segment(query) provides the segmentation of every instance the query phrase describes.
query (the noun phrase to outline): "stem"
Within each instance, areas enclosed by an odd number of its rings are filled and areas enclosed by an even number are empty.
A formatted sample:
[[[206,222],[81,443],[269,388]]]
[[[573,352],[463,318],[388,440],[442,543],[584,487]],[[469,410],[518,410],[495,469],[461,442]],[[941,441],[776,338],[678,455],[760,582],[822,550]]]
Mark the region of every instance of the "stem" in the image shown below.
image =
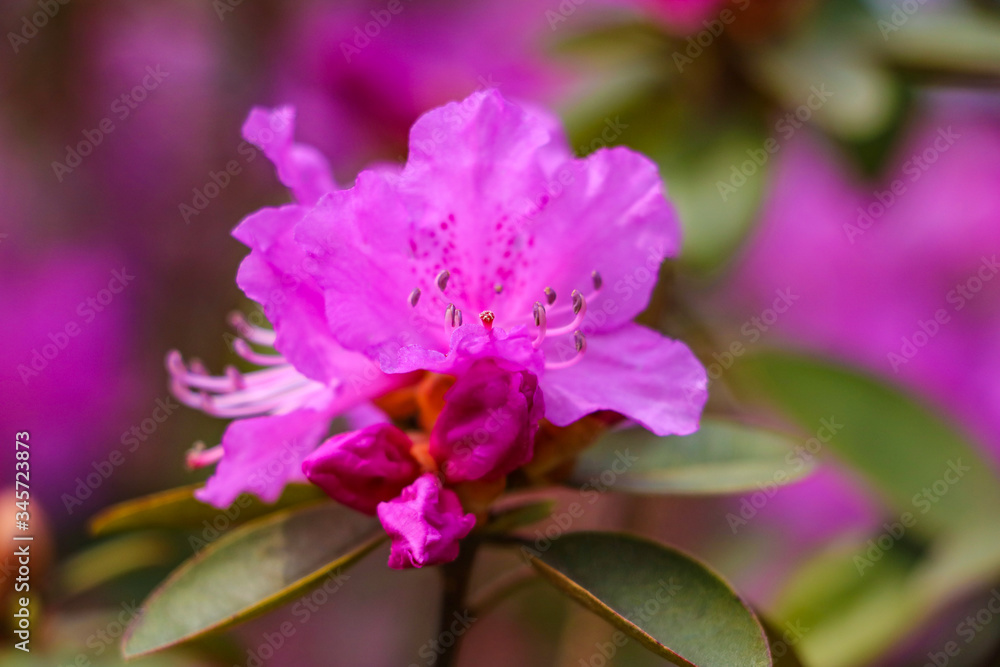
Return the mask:
[[[477,539],[466,539],[463,544],[457,559],[441,566],[443,581],[441,606],[440,610],[438,639],[450,634],[455,637],[454,643],[440,654],[436,662],[436,667],[454,667],[457,663],[460,644],[467,628],[460,633],[453,632],[452,628],[457,620],[465,617],[467,611],[464,600],[472,572],[475,555],[479,545]]]

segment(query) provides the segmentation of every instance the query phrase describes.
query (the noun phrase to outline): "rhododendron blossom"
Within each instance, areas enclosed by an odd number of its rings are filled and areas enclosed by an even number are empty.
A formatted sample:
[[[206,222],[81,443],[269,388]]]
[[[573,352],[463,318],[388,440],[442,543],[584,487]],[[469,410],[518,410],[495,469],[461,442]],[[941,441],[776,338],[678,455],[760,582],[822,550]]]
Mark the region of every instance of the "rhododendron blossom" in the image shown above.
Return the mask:
[[[237,278],[246,294],[263,305],[275,332],[247,327],[251,343],[272,344],[280,354],[263,356],[241,343],[235,350],[247,359],[273,368],[212,379],[172,359],[179,396],[220,416],[258,416],[232,423],[223,440],[221,463],[201,498],[220,504],[230,502],[240,487],[232,477],[274,457],[291,432],[301,444],[289,458],[302,463],[305,475],[333,498],[360,511],[377,514],[393,541],[391,567],[421,566],[451,561],[482,508],[464,504],[467,498],[496,497],[508,475],[533,460],[535,434],[543,420],[563,428],[597,411],[612,411],[661,435],[694,432],[707,394],[705,370],[686,346],[631,321],[648,303],[661,262],[679,250],[679,227],[654,163],[630,150],[618,147],[575,159],[553,117],[509,103],[497,91],[485,91],[427,113],[414,124],[406,166],[380,166],[361,172],[352,188],[335,190],[318,154],[292,143],[288,126],[263,146],[298,202],[252,214],[234,233],[252,249]],[[375,420],[356,431],[328,437],[330,419],[351,409]],[[244,131],[250,136],[276,115],[255,110]],[[289,470],[267,488],[269,498],[302,473]],[[194,453],[199,462],[211,462],[218,450]]]

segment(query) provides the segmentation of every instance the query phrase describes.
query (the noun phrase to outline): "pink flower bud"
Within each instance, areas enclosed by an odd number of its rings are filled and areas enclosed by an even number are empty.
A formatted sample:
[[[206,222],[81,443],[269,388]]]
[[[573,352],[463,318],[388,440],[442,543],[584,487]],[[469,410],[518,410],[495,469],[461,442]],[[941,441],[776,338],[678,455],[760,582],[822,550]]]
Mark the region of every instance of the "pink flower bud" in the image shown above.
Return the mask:
[[[420,474],[419,465],[410,453],[411,442],[407,435],[393,425],[380,423],[330,438],[303,461],[302,469],[307,478],[335,500],[359,511],[374,515],[379,503],[394,498]]]

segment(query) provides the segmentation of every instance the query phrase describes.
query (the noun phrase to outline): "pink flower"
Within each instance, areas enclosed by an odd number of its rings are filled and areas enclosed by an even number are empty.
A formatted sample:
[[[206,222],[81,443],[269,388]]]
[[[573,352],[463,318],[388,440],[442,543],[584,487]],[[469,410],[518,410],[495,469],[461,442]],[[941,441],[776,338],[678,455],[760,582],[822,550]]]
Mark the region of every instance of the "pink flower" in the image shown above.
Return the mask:
[[[180,400],[220,416],[249,417],[230,424],[220,448],[192,454],[195,465],[222,461],[199,498],[224,506],[246,489],[273,500],[286,482],[308,478],[337,500],[366,513],[376,510],[393,543],[391,567],[419,566],[450,561],[475,521],[448,485],[483,482],[475,489],[499,493],[505,476],[531,460],[540,419],[564,427],[595,411],[614,410],[663,435],[694,432],[706,397],[706,373],[687,347],[630,321],[647,306],[661,261],[677,252],[680,231],[654,164],[625,148],[600,151],[584,159],[574,159],[552,117],[513,105],[491,90],[429,112],[413,126],[409,162],[403,167],[378,167],[362,172],[351,189],[337,190],[319,153],[291,141],[291,110],[252,113],[243,131],[275,162],[280,179],[294,192],[296,203],[251,214],[233,233],[252,249],[239,271],[238,284],[265,309],[274,331],[238,322],[246,341],[235,341],[234,350],[248,361],[270,367],[247,375],[230,368],[224,377],[210,377],[173,354],[169,363]],[[438,406],[418,415],[429,435],[398,431],[387,418],[368,403],[389,393],[427,379],[433,386],[435,373],[455,378]],[[346,413],[360,430],[332,437],[317,450],[334,416]],[[251,349],[250,343],[275,349],[267,354]]]
[[[430,453],[441,466],[446,479],[450,482],[499,479],[531,460],[534,440],[544,408],[536,377],[528,372],[508,372],[491,360],[481,360],[474,364],[445,395],[445,406],[430,435]]]
[[[438,478],[432,474],[424,474],[405,489],[400,497],[377,506],[379,519],[392,540],[389,566],[396,569],[442,564],[453,560],[458,556],[459,540],[471,532],[476,522],[474,514],[463,512],[458,496],[454,492],[444,488]]]

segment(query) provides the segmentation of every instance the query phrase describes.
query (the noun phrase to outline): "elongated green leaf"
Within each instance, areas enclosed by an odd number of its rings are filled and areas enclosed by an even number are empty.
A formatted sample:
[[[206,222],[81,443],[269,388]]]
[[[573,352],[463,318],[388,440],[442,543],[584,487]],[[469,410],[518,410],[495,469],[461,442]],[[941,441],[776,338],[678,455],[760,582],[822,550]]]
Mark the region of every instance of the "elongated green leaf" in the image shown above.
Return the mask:
[[[109,507],[92,518],[90,524],[91,533],[99,535],[141,528],[161,527],[172,528],[199,527],[205,522],[217,530],[224,530],[271,512],[325,497],[317,487],[310,485],[292,484],[287,486],[279,500],[274,504],[267,504],[247,494],[240,496],[234,504],[226,509],[219,509],[198,500],[194,497],[194,492],[201,485],[192,485],[169,490],[134,499]]]
[[[1000,507],[1000,480],[992,467],[965,437],[926,406],[901,391],[860,372],[825,361],[769,351],[746,358],[733,369],[751,396],[765,395],[796,420],[804,430],[822,435],[827,447],[867,476],[890,500],[900,514],[909,513],[916,532],[927,534],[939,531],[958,532],[978,526],[986,519],[996,525],[996,519],[980,511],[984,507]]]
[[[617,491],[652,494],[708,494],[733,493],[791,483],[809,474],[814,466],[814,458],[797,455],[793,448],[800,443],[786,434],[728,421],[705,419],[697,433],[683,437],[659,437],[639,428],[607,433],[581,456],[570,480],[577,485],[600,483]]]
[[[531,554],[530,562],[549,582],[638,641],[655,654],[683,667],[770,667],[772,663],[764,631],[751,610],[719,576],[689,556],[653,541],[625,534],[591,532],[569,533],[556,540],[543,552]]]
[[[180,566],[143,604],[143,612],[129,627],[122,644],[125,657],[144,655],[241,622],[281,604],[323,582],[324,578],[338,586],[337,569],[351,565],[381,542],[383,535],[376,520],[329,502],[270,515],[240,528],[223,537]]]

